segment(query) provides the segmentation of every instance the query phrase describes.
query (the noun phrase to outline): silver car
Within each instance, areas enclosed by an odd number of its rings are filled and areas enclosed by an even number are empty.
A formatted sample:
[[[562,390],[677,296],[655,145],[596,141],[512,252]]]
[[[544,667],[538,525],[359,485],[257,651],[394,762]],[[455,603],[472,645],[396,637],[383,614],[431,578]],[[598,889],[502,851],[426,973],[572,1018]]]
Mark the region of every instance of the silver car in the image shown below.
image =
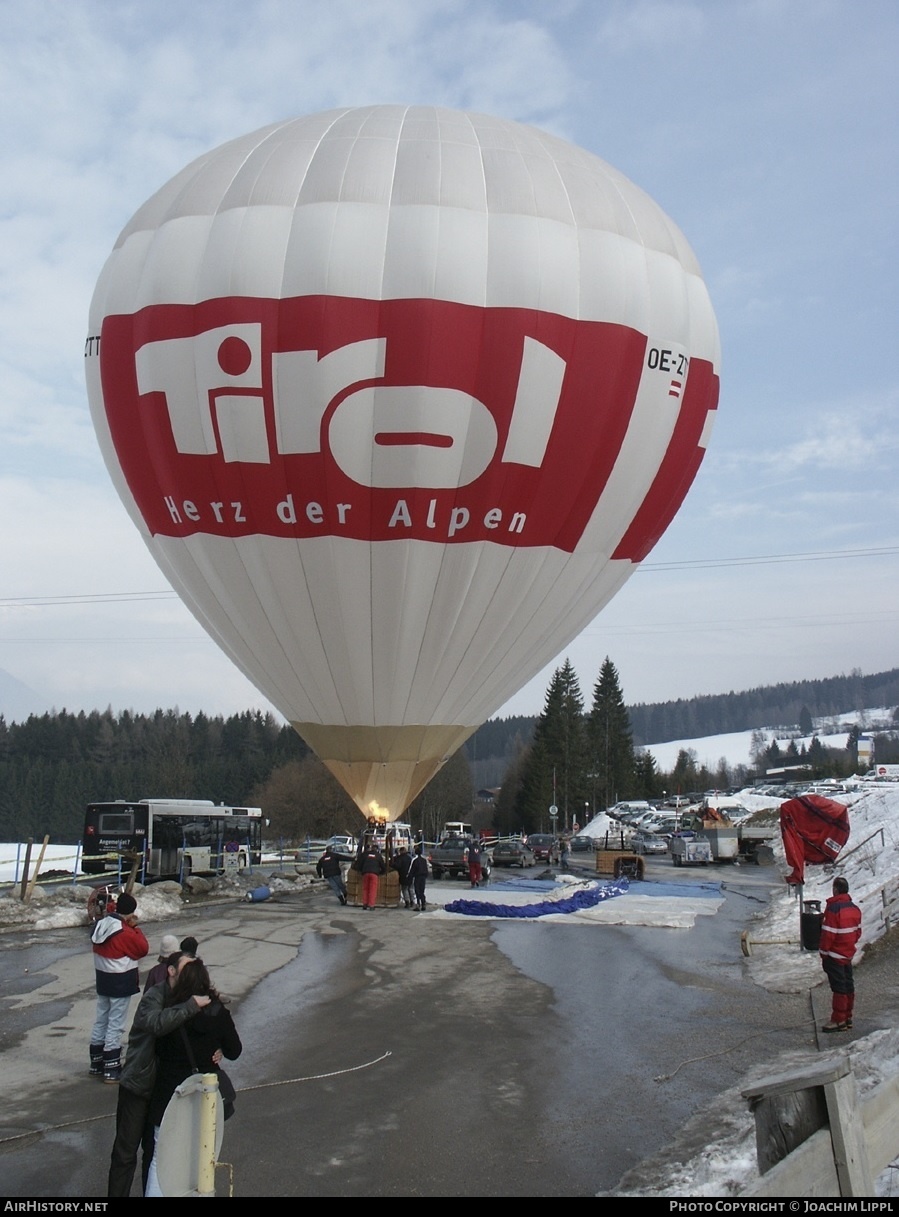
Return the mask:
[[[638,832],[633,835],[630,848],[637,854],[667,853],[668,847],[666,839],[647,832]]]

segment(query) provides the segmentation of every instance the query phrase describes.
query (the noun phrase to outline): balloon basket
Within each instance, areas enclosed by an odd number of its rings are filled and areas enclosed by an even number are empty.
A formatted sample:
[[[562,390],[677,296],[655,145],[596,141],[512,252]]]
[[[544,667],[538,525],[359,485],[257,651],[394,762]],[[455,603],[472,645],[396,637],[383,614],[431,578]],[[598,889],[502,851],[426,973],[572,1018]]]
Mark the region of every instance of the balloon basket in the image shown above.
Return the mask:
[[[400,894],[399,875],[394,871],[389,871],[379,877],[378,889],[376,901],[376,907],[396,907],[400,902]],[[362,908],[362,874],[351,869],[347,872],[346,881],[348,896],[348,904]]]

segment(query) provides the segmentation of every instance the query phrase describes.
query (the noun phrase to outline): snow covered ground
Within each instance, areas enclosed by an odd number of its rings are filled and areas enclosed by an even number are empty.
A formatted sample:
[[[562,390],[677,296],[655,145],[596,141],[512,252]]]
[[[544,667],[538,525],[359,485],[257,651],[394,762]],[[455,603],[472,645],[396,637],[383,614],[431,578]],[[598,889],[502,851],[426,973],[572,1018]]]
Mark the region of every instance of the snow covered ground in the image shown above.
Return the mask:
[[[749,766],[754,763],[751,756],[752,730],[697,738],[648,744],[645,749],[654,756],[660,770],[669,771],[673,768],[682,749],[696,753],[696,763],[715,771],[722,756],[730,767],[741,764]],[[798,749],[809,747],[815,734],[824,747],[845,749],[851,728],[857,724],[863,731],[893,728],[892,707],[867,709],[813,720],[814,735],[794,735],[777,728],[760,728],[768,745],[775,739],[783,752],[792,740]]]
[[[751,766],[753,762],[751,755],[752,730],[693,739],[673,741],[647,745],[645,750],[652,754],[660,770],[670,772],[674,767],[681,750],[695,752],[697,766],[705,765],[711,772],[715,771],[722,756],[729,767],[740,765]],[[836,733],[817,735],[821,745],[835,749],[845,749],[848,737],[848,730]],[[793,738],[770,729],[764,732],[768,745],[775,739],[783,752]],[[796,749],[801,749],[803,742],[808,749],[814,736],[795,736]]]

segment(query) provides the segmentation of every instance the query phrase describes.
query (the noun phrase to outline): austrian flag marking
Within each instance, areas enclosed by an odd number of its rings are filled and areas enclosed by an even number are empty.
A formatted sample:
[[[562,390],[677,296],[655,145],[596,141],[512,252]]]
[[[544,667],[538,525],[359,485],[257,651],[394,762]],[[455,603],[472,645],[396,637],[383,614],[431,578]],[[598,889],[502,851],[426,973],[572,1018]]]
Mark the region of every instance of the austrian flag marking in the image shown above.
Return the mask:
[[[658,394],[678,401],[670,448],[677,451],[677,469],[660,469],[649,491],[679,507],[685,457],[699,463],[702,430],[717,401],[717,380],[710,365],[695,358],[677,379],[647,353],[647,337],[623,325],[577,320],[527,309],[485,308],[433,300],[371,300],[314,296],[279,300],[235,297],[188,305],[159,305],[104,319],[99,347],[103,400],[112,438],[131,492],[152,535],[183,537],[198,533],[234,537],[260,534],[282,537],[344,536],[370,541],[412,538],[443,543],[487,540],[506,545],[575,548],[619,457],[643,377],[658,379]],[[647,538],[633,535],[635,553]]]

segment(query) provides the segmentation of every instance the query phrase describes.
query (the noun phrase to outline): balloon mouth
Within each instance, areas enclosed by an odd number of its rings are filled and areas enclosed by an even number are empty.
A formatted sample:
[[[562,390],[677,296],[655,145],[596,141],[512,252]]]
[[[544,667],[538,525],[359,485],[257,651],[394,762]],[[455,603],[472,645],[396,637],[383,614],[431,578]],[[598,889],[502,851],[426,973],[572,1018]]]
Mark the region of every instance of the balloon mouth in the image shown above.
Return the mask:
[[[352,798],[364,818],[374,817],[379,824],[389,823],[400,817],[412,801],[448,759],[476,729],[476,724],[462,725],[337,726],[291,720],[291,724]]]

